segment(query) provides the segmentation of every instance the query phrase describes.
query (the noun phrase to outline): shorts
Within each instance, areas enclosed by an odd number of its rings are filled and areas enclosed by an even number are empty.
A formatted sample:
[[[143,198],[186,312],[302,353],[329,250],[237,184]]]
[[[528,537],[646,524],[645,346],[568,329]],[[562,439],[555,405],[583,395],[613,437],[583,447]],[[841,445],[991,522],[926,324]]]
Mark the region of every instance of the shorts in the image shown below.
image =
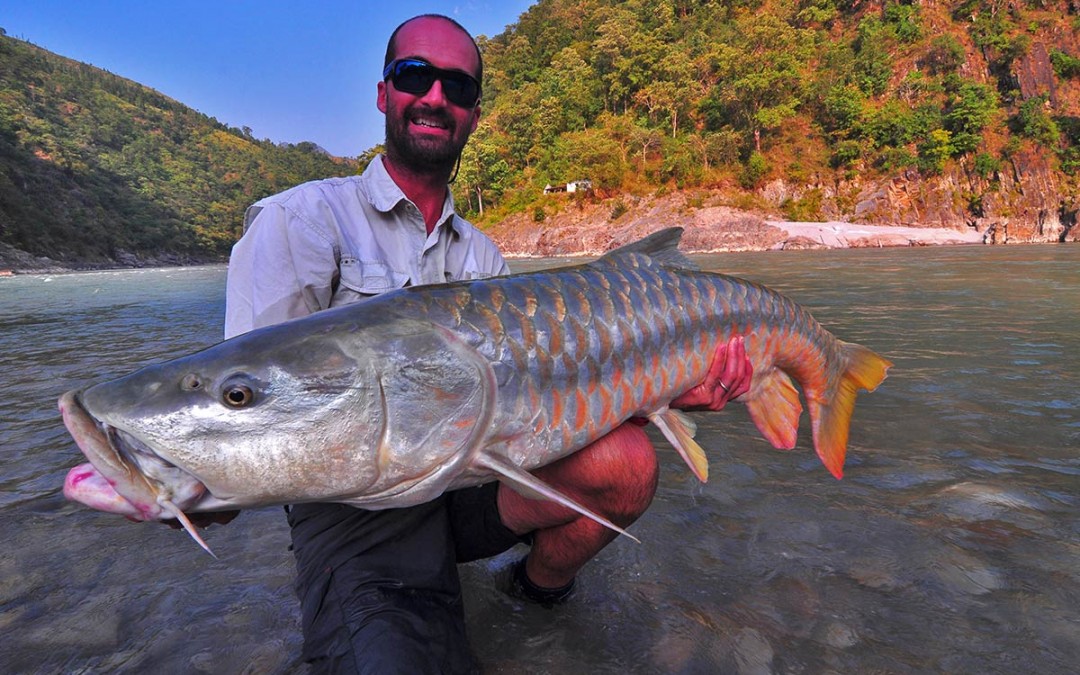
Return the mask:
[[[299,504],[288,508],[297,573],[296,589],[301,605],[304,639],[303,658],[311,664],[313,673],[470,673],[480,671],[465,635],[464,613],[456,564],[495,555],[523,540],[500,523],[495,498],[498,483],[446,493],[432,502],[401,509],[370,511],[339,504]]]

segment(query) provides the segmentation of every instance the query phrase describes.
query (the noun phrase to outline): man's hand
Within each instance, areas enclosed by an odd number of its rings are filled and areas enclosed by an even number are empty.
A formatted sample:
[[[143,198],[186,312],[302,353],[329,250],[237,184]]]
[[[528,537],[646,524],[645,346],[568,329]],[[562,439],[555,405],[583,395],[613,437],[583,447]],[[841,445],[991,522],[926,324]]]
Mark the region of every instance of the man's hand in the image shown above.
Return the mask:
[[[223,511],[187,514],[192,524],[201,528],[205,528],[212,524],[219,524],[223,525],[230,522],[239,515],[240,510]],[[176,518],[161,521],[173,529],[182,529],[182,526],[178,520]]]
[[[695,409],[719,411],[724,408],[727,402],[747,392],[750,388],[753,368],[746,354],[743,336],[734,336],[725,344],[719,345],[715,351],[707,374],[703,382],[673,400],[669,407],[687,410]]]

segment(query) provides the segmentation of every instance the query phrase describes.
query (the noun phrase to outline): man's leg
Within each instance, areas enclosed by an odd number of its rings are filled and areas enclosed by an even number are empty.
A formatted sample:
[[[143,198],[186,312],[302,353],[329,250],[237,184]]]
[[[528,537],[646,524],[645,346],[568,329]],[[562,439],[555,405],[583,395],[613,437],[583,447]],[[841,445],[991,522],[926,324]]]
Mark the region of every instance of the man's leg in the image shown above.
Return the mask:
[[[534,472],[536,476],[585,506],[605,516],[622,528],[632,524],[648,507],[656,491],[658,476],[658,466],[654,448],[642,428],[632,422],[624,424],[580,451]],[[550,501],[527,498],[500,484],[497,497],[499,514],[507,528],[517,534],[533,533],[532,548],[526,561],[525,574],[535,586],[552,589],[563,587],[571,583],[579,570],[615,537],[616,533],[577,512]]]
[[[654,449],[644,431],[631,421],[576,453],[534,472],[540,479],[623,527],[633,522],[649,507],[657,487],[658,467]],[[592,520],[562,506],[548,501],[528,499],[501,484],[498,493],[498,511],[504,525],[517,535],[533,532],[533,547],[526,561],[525,579],[542,589],[558,589],[568,586],[582,566],[617,535]],[[717,344],[705,380],[672,402],[672,408],[722,410],[727,402],[749,390],[753,367],[746,354],[743,336],[733,336],[725,343]]]
[[[296,588],[301,604],[304,639],[303,655],[314,673],[469,673],[479,671],[466,638],[463,608],[445,497],[433,502],[403,509],[368,511],[336,504],[305,504],[292,506],[289,515],[298,574]]]

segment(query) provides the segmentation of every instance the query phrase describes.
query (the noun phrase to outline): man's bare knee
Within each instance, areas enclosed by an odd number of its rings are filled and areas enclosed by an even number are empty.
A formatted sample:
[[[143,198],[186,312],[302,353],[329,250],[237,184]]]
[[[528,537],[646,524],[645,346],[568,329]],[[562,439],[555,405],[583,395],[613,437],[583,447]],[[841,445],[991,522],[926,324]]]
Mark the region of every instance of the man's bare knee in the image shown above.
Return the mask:
[[[577,453],[535,471],[537,477],[623,527],[633,522],[649,507],[656,490],[659,472],[654,448],[642,428],[632,424],[624,424]],[[499,512],[504,524],[512,531],[518,534],[571,522],[581,515],[552,502],[537,501],[517,494],[511,489],[500,489],[498,499]]]
[[[637,519],[650,505],[656,490],[659,474],[658,464],[655,451],[648,437],[640,427],[632,424],[625,424],[587,448],[595,454],[589,459],[592,466],[591,474],[597,481],[598,498],[604,503],[604,511],[617,523],[624,526]]]

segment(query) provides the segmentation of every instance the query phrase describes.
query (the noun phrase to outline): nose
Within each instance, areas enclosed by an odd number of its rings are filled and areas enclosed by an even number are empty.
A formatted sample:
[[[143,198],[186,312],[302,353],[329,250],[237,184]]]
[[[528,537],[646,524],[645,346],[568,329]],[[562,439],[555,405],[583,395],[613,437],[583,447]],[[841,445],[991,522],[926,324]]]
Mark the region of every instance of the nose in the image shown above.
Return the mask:
[[[449,103],[444,94],[442,87],[442,83],[440,79],[436,78],[427,92],[418,98],[431,105],[447,106]]]

